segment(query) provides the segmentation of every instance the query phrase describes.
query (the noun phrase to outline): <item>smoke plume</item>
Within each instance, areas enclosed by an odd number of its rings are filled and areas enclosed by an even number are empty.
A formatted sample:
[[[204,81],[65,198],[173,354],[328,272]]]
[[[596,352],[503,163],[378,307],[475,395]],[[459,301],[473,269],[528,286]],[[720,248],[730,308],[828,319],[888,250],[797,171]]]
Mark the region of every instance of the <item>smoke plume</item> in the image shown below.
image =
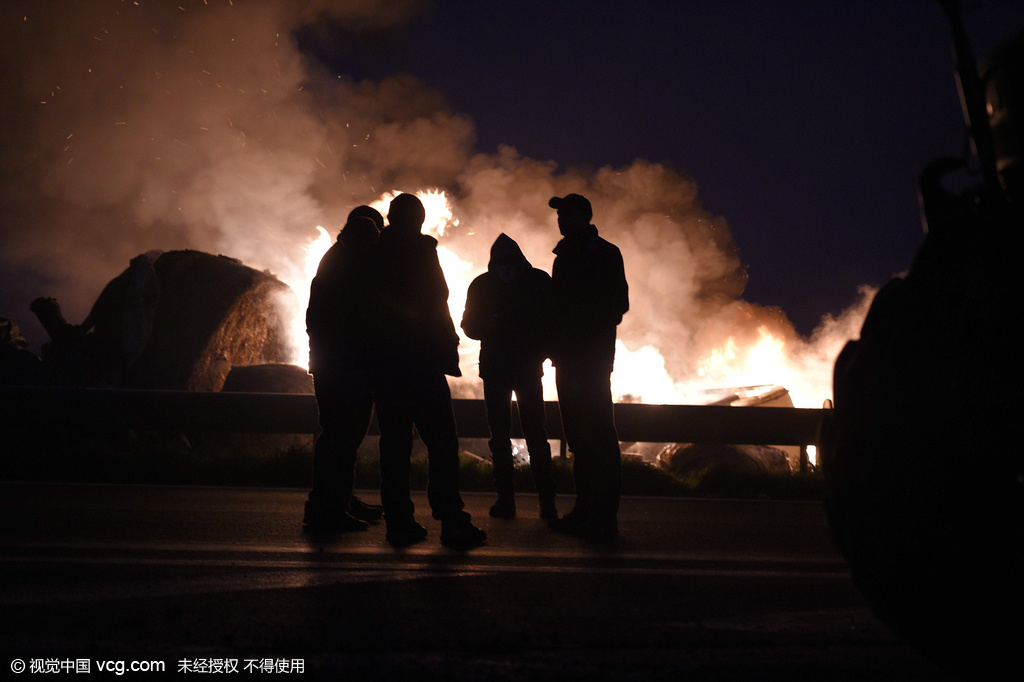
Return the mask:
[[[292,281],[299,280],[306,247],[322,224],[334,235],[353,205],[372,202],[388,191],[446,190],[459,221],[441,243],[474,265],[467,278],[484,271],[491,242],[502,231],[516,239],[534,265],[549,271],[558,234],[548,198],[576,191],[591,199],[599,232],[623,250],[632,307],[619,330],[627,350],[658,349],[671,381],[684,384],[702,379],[701,361],[731,338],[739,345],[754,341],[765,332],[830,365],[836,343],[799,339],[782,311],[752,305],[740,299],[747,277],[725,221],[701,209],[695,182],[673,169],[646,161],[590,172],[558,169],[554,163],[521,157],[511,145],[490,153],[476,153],[472,120],[451,110],[444,95],[405,75],[361,83],[319,65],[295,46],[295,29],[326,15],[353,30],[386,26],[415,14],[417,2],[242,2],[227,0],[182,0],[178,3],[101,0],[87,3],[4,2],[0,58],[9,80],[2,115],[2,271],[0,315],[15,319],[36,345],[43,338],[26,311],[32,297],[57,295],[70,321],[82,320],[104,284],[143,251],[189,248],[228,255]]]

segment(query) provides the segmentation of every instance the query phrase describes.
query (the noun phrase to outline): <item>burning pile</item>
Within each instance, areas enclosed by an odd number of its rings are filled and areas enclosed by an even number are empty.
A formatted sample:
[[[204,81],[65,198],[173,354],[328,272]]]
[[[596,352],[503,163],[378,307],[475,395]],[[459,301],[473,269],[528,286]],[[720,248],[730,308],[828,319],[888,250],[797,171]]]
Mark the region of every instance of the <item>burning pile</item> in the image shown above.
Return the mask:
[[[62,3],[58,12],[27,8],[1,27],[0,57],[16,81],[9,90],[9,115],[0,128],[4,183],[0,237],[5,245],[0,272],[21,273],[6,295],[26,300],[38,290],[56,290],[71,317],[83,318],[106,276],[134,255],[155,247],[229,254],[256,268],[272,272],[303,298],[308,292],[307,247],[317,238],[316,225],[327,226],[327,244],[353,205],[386,202],[392,189],[415,192],[438,208],[434,229],[450,289],[453,318],[459,319],[468,282],[485,268],[490,245],[501,231],[514,237],[534,266],[549,270],[558,235],[547,199],[573,191],[592,200],[598,230],[623,251],[632,307],[620,328],[613,391],[619,399],[655,403],[703,402],[703,390],[725,386],[785,385],[797,406],[818,407],[830,394],[831,365],[840,347],[860,327],[863,305],[838,320],[828,319],[810,340],[799,337],[783,313],[741,300],[747,276],[724,219],[702,209],[694,180],[662,165],[640,160],[625,167],[582,171],[522,157],[510,146],[484,155],[473,150],[473,123],[451,110],[441,94],[406,76],[362,83],[327,72],[296,47],[293,31],[311,18],[291,3],[138,3]],[[316,5],[342,22],[398,18],[373,4]],[[459,397],[479,396],[475,344],[463,344],[464,379],[453,388]],[[219,373],[212,358],[200,381],[176,375],[169,385],[216,387]],[[296,349],[306,346],[301,304],[282,316],[296,321],[291,332]],[[262,349],[282,342],[269,337],[263,345],[232,349],[270,360],[280,356]],[[22,324],[26,337],[39,332]],[[287,360],[303,363],[301,352]]]
[[[638,223],[623,225],[612,222],[606,232],[599,214],[600,199],[595,201],[595,222],[612,240],[623,244],[633,307],[621,326],[611,387],[617,401],[662,404],[760,404],[783,393],[788,406],[819,407],[830,395],[831,365],[839,348],[860,321],[874,291],[864,290],[860,303],[838,319],[827,318],[811,340],[798,337],[781,311],[762,308],[718,293],[704,302],[687,299],[666,301],[655,290],[677,293],[695,273],[682,270],[675,261],[658,259],[637,248],[631,228]],[[524,216],[506,216],[506,223],[462,218],[463,210],[443,191],[432,189],[416,192],[428,210],[423,230],[439,240],[438,254],[450,289],[449,310],[456,323],[462,317],[468,284],[485,269],[494,229],[504,228],[516,235],[532,263],[547,261],[558,234],[553,225],[528,222]],[[462,378],[451,380],[457,397],[483,398],[475,367],[480,343],[461,335]],[[305,246],[306,278],[288,282],[304,301],[319,258],[332,244],[328,232],[318,226],[319,236]],[[663,169],[647,178],[651,187],[682,180]],[[301,307],[293,313],[292,329],[299,331],[296,345],[301,349],[304,336]],[[389,202],[399,191],[386,192],[370,204],[386,215]],[[545,372],[545,398],[555,400],[553,372]],[[653,306],[689,308],[689,312],[661,316]],[[633,197],[601,197],[612,211]],[[297,354],[293,362],[303,364],[306,357]],[[680,240],[688,235],[681,230]]]

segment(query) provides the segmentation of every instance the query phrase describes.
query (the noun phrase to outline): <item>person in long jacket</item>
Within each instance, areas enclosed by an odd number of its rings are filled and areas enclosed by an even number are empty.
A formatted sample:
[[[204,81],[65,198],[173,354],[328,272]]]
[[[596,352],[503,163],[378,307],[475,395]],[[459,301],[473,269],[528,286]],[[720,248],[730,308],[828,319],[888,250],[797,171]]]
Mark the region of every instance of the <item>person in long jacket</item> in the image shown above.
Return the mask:
[[[547,273],[531,266],[516,241],[501,233],[492,245],[487,271],[473,280],[468,289],[466,307],[461,326],[469,338],[481,340],[479,371],[483,381],[497,500],[490,510],[491,517],[512,518],[516,512],[514,479],[515,471],[511,441],[511,399],[514,391],[530,459],[531,470],[540,500],[540,517],[546,519],[557,518],[552,471],[551,449],[547,437],[542,383],[543,363],[547,357],[549,344],[551,279]]]
[[[388,541],[399,546],[424,539],[428,531],[414,519],[414,507],[410,494],[410,463],[414,425],[428,451],[428,499],[434,518],[442,521],[441,542],[446,545],[466,548],[484,543],[487,533],[473,525],[459,492],[459,442],[446,375],[460,376],[458,348],[459,341],[447,304],[449,291],[438,259],[436,239],[420,233],[426,215],[422,203],[412,194],[401,194],[390,202],[387,225],[374,251],[375,277],[374,336],[376,361],[374,389],[380,435],[381,498],[384,509]]]
[[[383,217],[368,205],[352,210],[337,241],[323,257],[311,285],[306,321],[310,347],[310,369],[318,404],[321,430],[314,443],[313,486],[305,506],[304,524],[315,531],[340,532],[366,529],[369,521],[381,519],[382,507],[365,503],[353,494],[354,470],[358,449],[367,432],[373,407],[370,330],[372,297],[372,273],[371,248],[378,240]]]
[[[618,532],[617,517],[621,493],[621,453],[614,421],[610,382],[613,367],[617,326],[629,307],[623,260],[618,248],[598,235],[598,229],[590,222],[593,214],[589,200],[577,194],[551,198],[549,206],[557,210],[559,230],[563,238],[556,246],[552,272],[554,335],[552,359],[556,369],[556,384],[564,434],[569,450],[574,454],[573,473],[577,497],[572,512],[551,523],[555,531],[601,539],[613,538]]]

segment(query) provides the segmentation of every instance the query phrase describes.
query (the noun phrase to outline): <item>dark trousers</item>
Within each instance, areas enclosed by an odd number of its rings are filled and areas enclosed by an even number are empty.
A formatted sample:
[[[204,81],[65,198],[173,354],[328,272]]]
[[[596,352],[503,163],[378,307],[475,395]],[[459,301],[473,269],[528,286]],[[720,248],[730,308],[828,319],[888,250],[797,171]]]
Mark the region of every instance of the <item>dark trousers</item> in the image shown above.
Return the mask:
[[[610,384],[610,371],[601,368],[561,366],[556,367],[556,384],[563,429],[568,448],[573,454],[573,474],[577,497],[573,513],[603,521],[614,521],[617,516],[621,494],[621,453],[614,421]]]
[[[320,431],[314,443],[313,486],[309,499],[316,504],[348,511],[353,489],[354,470],[358,449],[367,431],[373,408],[373,397],[371,381],[368,373],[359,369],[346,368],[317,371],[314,377],[314,389],[318,404]]]
[[[428,450],[428,499],[434,518],[443,521],[460,517],[464,506],[459,490],[459,445],[450,392],[445,375],[435,372],[413,369],[401,371],[391,367],[382,372],[375,386],[375,396],[380,437],[381,499],[386,519],[402,521],[413,518],[414,507],[410,494],[410,464],[414,426]]]
[[[511,498],[514,494],[514,464],[511,443],[512,408],[511,399],[514,390],[517,400],[517,405],[530,459],[531,472],[538,492],[542,498],[553,496],[552,463],[551,451],[545,427],[545,410],[541,377],[539,373],[535,376],[517,377],[489,377],[484,380],[484,393],[487,416],[491,437],[489,443],[494,467],[495,485],[500,498]]]

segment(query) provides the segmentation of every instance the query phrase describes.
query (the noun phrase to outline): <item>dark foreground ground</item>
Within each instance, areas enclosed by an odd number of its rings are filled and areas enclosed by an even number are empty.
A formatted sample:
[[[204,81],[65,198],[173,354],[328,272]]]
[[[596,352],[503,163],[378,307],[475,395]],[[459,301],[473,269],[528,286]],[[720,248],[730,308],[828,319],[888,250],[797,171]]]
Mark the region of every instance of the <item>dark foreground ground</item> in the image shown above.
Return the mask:
[[[370,680],[938,680],[947,678],[878,622],[865,605],[833,547],[819,503],[629,497],[623,502],[620,539],[600,545],[552,534],[538,518],[533,496],[519,496],[520,518],[501,522],[486,517],[491,495],[467,493],[467,507],[490,534],[488,545],[469,552],[454,552],[438,545],[439,525],[428,518],[425,496],[417,493],[417,508],[431,535],[424,543],[400,551],[386,544],[381,524],[366,532],[331,538],[309,537],[300,527],[304,490],[195,487],[0,483],[0,667],[47,658],[94,661],[89,679],[101,678],[95,660],[163,661],[169,670],[236,660],[241,670],[221,676],[248,675],[246,660],[301,661],[305,675],[319,679]],[[156,679],[151,672],[110,678]],[[572,500],[560,497],[563,512]]]

